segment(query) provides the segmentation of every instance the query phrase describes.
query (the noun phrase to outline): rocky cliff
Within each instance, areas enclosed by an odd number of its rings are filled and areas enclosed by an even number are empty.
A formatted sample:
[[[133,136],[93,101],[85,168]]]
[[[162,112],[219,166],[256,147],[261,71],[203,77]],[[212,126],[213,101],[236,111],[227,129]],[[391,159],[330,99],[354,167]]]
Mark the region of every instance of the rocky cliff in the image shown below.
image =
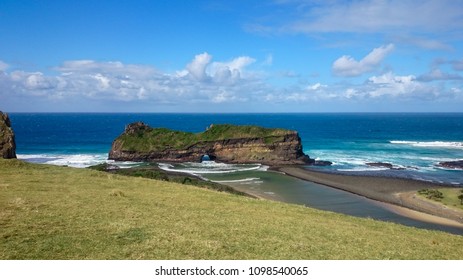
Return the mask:
[[[313,162],[302,150],[301,140],[296,131],[281,129],[271,129],[254,126],[212,125],[206,131],[199,133],[192,133],[177,131],[161,128],[152,128],[140,122],[127,125],[125,131],[114,140],[109,155],[109,159],[121,161],[135,161],[200,162],[205,154],[212,160],[227,163],[260,163],[270,165],[295,164],[305,164]]]
[[[11,127],[11,123],[9,118],[7,114],[0,111],[0,157],[3,158],[9,159],[10,158],[16,158],[16,151],[15,136],[13,131]]]

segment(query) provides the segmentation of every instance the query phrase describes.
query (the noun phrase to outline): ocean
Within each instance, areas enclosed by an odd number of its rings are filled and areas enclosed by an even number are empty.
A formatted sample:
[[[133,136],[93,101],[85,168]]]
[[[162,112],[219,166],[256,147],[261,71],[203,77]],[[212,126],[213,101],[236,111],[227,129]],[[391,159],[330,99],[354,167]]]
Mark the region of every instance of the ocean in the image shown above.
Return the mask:
[[[31,162],[79,167],[86,167],[108,161],[107,156],[113,140],[123,132],[126,124],[137,121],[142,121],[151,126],[194,132],[204,131],[211,124],[261,125],[265,127],[297,130],[302,140],[304,152],[314,159],[332,161],[333,165],[326,167],[312,167],[323,171],[350,174],[397,177],[451,184],[463,187],[463,171],[444,168],[437,165],[440,161],[463,160],[463,113],[358,113],[224,114],[132,113],[9,113],[16,136],[17,152],[18,158]],[[360,197],[333,189],[268,172],[267,167],[258,164],[250,165],[230,165],[212,162],[169,165],[162,163],[161,168],[193,173],[207,179],[231,185],[248,187],[255,192],[279,200],[357,216],[377,218],[427,228],[434,226],[417,224],[413,221],[405,221],[372,202]],[[388,163],[393,164],[394,170],[383,166],[370,166],[366,163]],[[140,163],[116,163],[123,167],[132,166]]]

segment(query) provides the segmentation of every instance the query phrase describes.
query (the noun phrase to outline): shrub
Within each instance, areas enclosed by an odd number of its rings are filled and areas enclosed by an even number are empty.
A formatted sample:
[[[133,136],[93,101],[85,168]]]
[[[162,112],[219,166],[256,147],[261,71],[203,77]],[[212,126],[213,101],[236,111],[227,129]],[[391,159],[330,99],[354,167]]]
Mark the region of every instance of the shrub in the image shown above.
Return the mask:
[[[458,195],[458,199],[460,199],[460,204],[463,205],[463,192],[462,190],[462,194]]]
[[[437,201],[441,201],[444,197],[443,193],[436,189],[424,189],[418,191],[419,194],[424,196],[429,199]]]

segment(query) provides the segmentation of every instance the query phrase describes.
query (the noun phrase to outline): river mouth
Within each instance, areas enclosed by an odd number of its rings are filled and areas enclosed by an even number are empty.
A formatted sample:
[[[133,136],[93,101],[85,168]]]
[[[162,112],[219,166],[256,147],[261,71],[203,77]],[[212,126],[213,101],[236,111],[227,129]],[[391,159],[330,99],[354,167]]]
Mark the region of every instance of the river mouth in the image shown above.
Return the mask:
[[[183,172],[196,175],[208,180],[226,185],[261,198],[302,205],[318,209],[340,213],[353,216],[392,222],[419,228],[444,231],[455,234],[463,235],[463,228],[455,226],[442,224],[435,222],[431,219],[425,221],[419,220],[416,215],[411,215],[406,211],[400,211],[388,204],[379,202],[354,194],[319,184],[288,176],[278,172],[268,170],[267,166],[259,164],[228,164],[206,161],[201,163],[158,164],[160,168],[167,171]]]

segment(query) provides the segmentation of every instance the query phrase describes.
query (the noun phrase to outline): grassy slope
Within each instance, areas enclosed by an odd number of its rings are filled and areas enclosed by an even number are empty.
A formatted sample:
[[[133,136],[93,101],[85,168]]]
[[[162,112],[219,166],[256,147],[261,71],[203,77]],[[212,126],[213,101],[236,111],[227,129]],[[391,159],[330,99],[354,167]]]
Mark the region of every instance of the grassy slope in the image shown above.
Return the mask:
[[[137,135],[121,135],[118,139],[122,141],[124,150],[145,151],[150,151],[159,149],[163,150],[167,147],[179,149],[185,149],[195,143],[205,141],[214,141],[227,139],[248,138],[265,138],[266,143],[272,143],[275,141],[281,141],[283,136],[289,132],[289,130],[279,129],[272,129],[255,126],[240,126],[223,124],[221,125],[214,125],[204,132],[198,133],[192,133],[172,130],[164,128],[156,128]]]
[[[461,193],[462,189],[460,188],[441,188],[437,189],[439,191],[443,194],[443,198],[437,201],[432,199],[428,199],[425,194],[420,194],[418,191],[417,194],[419,195],[423,198],[428,200],[434,203],[439,203],[449,207],[454,208],[458,210],[463,210],[463,205],[458,197]]]
[[[351,217],[288,204],[254,199],[176,184],[147,179],[126,177],[90,170],[28,164],[15,160],[0,160],[0,259],[392,259],[461,259],[463,255],[463,237],[444,233],[415,229],[393,224]]]

